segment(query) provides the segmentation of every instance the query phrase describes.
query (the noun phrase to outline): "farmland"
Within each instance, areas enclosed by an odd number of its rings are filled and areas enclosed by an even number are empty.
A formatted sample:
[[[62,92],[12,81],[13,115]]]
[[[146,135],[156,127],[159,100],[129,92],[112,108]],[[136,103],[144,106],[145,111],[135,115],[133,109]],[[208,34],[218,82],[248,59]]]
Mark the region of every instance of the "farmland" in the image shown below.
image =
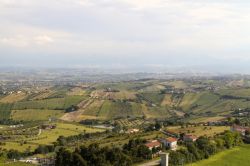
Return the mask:
[[[245,83],[235,87],[235,83],[229,83],[229,81],[207,80],[167,80],[147,79],[142,80],[104,83],[106,82],[83,84],[51,85],[22,88],[12,92],[2,94],[0,100],[0,138],[2,142],[0,148],[8,150],[14,149],[23,153],[34,152],[40,145],[47,146],[55,146],[56,148],[50,155],[54,156],[57,149],[62,145],[71,150],[77,146],[97,143],[102,147],[121,147],[132,138],[150,139],[154,139],[166,136],[165,130],[175,133],[180,134],[184,133],[196,136],[207,136],[210,138],[230,128],[227,122],[233,122],[242,113],[247,113],[250,106],[250,102],[248,98],[250,94],[249,90]],[[133,129],[138,129],[138,133],[126,134]],[[161,126],[163,130],[157,130],[156,125]],[[65,139],[59,143],[58,137]],[[217,125],[216,122],[224,122]]]
[[[7,149],[7,150],[14,149],[15,149],[22,152],[27,150],[31,151],[35,149],[39,144],[51,144],[56,141],[58,137],[62,135],[65,136],[77,135],[81,133],[87,133],[100,132],[105,131],[102,129],[92,128],[77,124],[69,123],[56,123],[56,129],[46,130],[42,130],[40,134],[33,135],[28,137],[29,138],[23,137],[19,137],[11,141],[6,141],[4,145],[0,145],[0,148]],[[25,141],[26,142],[25,144],[21,143]],[[36,128],[37,132],[38,134],[38,128],[37,130]]]
[[[11,109],[12,111],[13,104],[1,103],[0,104],[0,120],[5,119],[9,119],[11,114]]]
[[[68,108],[69,106],[78,104],[80,101],[84,99],[83,97],[79,96],[68,96],[70,97],[61,98],[57,98],[47,99],[35,101],[28,101],[18,102],[14,105],[13,109],[17,110],[30,109],[52,109],[50,110],[56,109],[60,109],[62,110]]]
[[[166,129],[169,131],[171,131],[177,133],[182,133],[191,134],[197,136],[197,137],[202,136],[213,136],[217,134],[221,133],[227,130],[229,130],[229,127],[223,126],[214,126],[206,127],[208,126],[203,126],[191,127],[193,126],[185,127],[176,126],[174,127],[170,127]]]
[[[16,120],[32,121],[39,120],[48,120],[50,118],[59,118],[64,114],[62,110],[49,110],[41,109],[43,110],[35,109],[28,109],[24,110],[12,110],[11,117],[11,119]]]
[[[44,120],[49,117],[53,117],[69,121],[79,121],[89,119],[109,120],[124,117],[145,117],[148,119],[162,119],[175,116],[182,117],[186,114],[193,116],[186,119],[195,122],[201,122],[208,118],[212,120],[218,117],[224,117],[229,115],[234,111],[238,109],[245,109],[250,107],[250,103],[248,99],[249,93],[249,89],[243,83],[241,87],[235,87],[227,82],[224,86],[220,81],[210,80],[199,81],[179,80],[152,80],[148,80],[110,83],[96,83],[89,87],[89,85],[79,86],[49,86],[41,87],[37,90],[21,91],[16,92],[3,96],[0,101],[0,110],[1,118],[12,118],[15,120],[30,120],[36,112],[41,117],[36,119]],[[79,107],[77,111],[64,113],[64,111],[73,105]],[[26,116],[22,117],[22,113],[30,113],[30,117]],[[218,87],[216,91],[212,88]],[[21,112],[22,109],[26,111]]]

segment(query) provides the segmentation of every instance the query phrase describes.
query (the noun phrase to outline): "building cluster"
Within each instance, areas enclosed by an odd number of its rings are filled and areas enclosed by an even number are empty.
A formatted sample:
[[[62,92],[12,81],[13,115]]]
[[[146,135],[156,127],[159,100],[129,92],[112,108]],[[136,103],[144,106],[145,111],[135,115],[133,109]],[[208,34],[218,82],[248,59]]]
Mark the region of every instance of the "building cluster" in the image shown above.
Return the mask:
[[[180,139],[173,137],[162,138],[154,140],[148,140],[146,144],[145,142],[145,146],[147,146],[149,150],[158,149],[162,149],[177,150],[178,146],[178,141],[191,142],[195,142],[197,139],[197,137],[193,135],[186,135],[181,139]],[[159,154],[162,151],[158,151]]]
[[[248,127],[246,127],[238,125],[232,125],[230,129],[231,129],[231,131],[240,133],[242,136],[245,136],[248,131],[250,134],[250,128]]]

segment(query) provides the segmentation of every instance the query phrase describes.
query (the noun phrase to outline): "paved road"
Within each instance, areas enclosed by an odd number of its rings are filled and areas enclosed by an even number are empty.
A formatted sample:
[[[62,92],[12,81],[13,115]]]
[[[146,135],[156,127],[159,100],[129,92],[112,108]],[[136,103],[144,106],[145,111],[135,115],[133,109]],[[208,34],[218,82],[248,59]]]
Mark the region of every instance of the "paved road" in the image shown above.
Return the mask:
[[[159,166],[160,164],[160,159],[152,161],[150,161],[150,162],[139,165],[137,166]]]

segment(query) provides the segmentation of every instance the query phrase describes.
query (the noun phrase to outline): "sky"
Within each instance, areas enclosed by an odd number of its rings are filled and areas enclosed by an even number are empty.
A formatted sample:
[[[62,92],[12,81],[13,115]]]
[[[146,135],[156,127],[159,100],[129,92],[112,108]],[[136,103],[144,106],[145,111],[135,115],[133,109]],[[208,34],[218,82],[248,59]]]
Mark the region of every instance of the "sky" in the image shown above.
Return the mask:
[[[9,67],[13,66],[28,67],[69,67],[74,68],[89,67],[103,68],[101,67],[120,68],[140,68],[143,70],[147,68],[157,68],[161,69],[174,68],[193,68],[201,70],[236,72],[250,72],[250,1],[246,0],[0,0],[0,67]]]

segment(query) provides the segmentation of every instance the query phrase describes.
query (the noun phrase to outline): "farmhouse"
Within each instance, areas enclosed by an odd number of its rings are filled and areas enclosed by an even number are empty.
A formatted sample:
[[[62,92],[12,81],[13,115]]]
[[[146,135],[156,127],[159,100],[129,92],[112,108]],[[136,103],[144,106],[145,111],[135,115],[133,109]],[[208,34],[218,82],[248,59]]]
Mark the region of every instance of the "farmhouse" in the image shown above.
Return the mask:
[[[188,142],[195,142],[197,139],[197,137],[193,135],[186,135],[183,137],[183,141]]]
[[[152,140],[148,141],[145,145],[152,153],[152,157],[156,157],[157,156],[161,153],[162,145],[158,140]]]
[[[161,141],[164,145],[166,147],[171,149],[172,150],[176,150],[177,148],[177,139],[172,137],[169,137],[165,139],[161,139]]]
[[[42,126],[41,124],[41,129],[47,130],[51,129],[55,129],[56,127],[56,125],[43,124]]]
[[[247,130],[250,130],[250,128],[237,125],[232,125],[234,126],[231,126],[230,130],[234,132],[238,132],[242,135],[244,136]]]
[[[152,140],[148,141],[145,145],[146,146],[151,150],[154,148],[161,148],[161,143],[157,140]]]

